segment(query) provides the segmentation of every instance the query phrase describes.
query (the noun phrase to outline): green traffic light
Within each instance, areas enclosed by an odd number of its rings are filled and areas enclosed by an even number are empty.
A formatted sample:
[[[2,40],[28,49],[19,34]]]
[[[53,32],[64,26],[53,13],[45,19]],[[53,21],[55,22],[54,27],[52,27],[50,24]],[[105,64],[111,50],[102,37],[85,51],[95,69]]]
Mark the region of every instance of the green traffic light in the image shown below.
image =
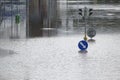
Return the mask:
[[[15,23],[18,24],[20,23],[20,17],[21,16],[17,15],[15,17]]]

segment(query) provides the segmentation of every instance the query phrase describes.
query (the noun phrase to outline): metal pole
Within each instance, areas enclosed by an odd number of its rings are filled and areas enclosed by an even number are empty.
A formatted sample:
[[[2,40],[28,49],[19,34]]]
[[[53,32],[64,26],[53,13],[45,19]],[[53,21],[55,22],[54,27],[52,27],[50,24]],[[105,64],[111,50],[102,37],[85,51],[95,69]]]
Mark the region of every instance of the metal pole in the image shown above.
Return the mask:
[[[78,11],[78,13],[76,14],[78,14],[77,17],[77,27],[79,27],[79,13],[78,15],[79,11]],[[78,9],[76,10],[80,10],[79,9],[79,0],[77,0],[78,2],[77,3],[77,7]]]
[[[48,38],[50,36],[50,32],[49,31],[51,30],[49,30],[51,26],[51,19],[50,21],[51,17],[51,0],[48,0],[47,5],[47,15],[48,23],[48,27],[46,28],[48,28],[47,32]]]
[[[87,22],[85,18],[84,22],[85,20],[85,37],[86,35],[86,34],[87,30],[86,32],[87,26]]]
[[[68,0],[65,1],[67,1],[66,4],[67,8],[66,11],[66,19],[67,17],[66,22],[66,31],[68,31],[68,19],[69,21],[68,16]]]
[[[0,28],[3,26],[1,26],[3,19],[3,12],[1,11],[3,11],[2,7],[3,9],[3,4],[1,0],[0,1]]]
[[[3,28],[7,27],[6,26],[5,23],[6,25],[5,17],[6,19],[5,14],[5,0],[4,0],[3,4],[4,6],[4,15],[3,13],[4,19],[4,27]]]
[[[55,6],[53,7],[56,7],[55,10],[56,8],[55,12],[56,10],[55,15],[56,17],[55,20],[56,18],[55,23],[56,33],[57,35],[57,31],[58,25],[57,27],[58,15],[58,0],[56,0],[54,3]]]
[[[1,0],[0,1],[0,26],[1,24],[1,18],[2,20],[1,15],[1,9],[2,3],[1,5]],[[1,25],[0,27],[1,29]]]
[[[51,11],[50,8],[51,10],[50,3],[51,5],[50,0],[47,0],[47,23],[45,27],[46,28],[48,28],[49,30],[50,26],[50,18],[51,14],[50,11]]]
[[[49,30],[51,26],[51,19],[50,21],[51,17],[51,0],[48,0],[49,4],[48,2],[49,8],[48,7],[49,12],[48,10],[49,14],[48,13],[49,17],[48,15],[49,19],[48,17],[49,20],[49,24],[48,31],[48,38],[50,35],[50,30]]]
[[[87,7],[85,7],[84,10],[84,18],[83,18],[85,22],[85,33],[84,40],[87,40],[86,31],[87,33]]]
[[[17,16],[19,16],[19,4],[20,6],[19,1],[21,0],[17,0],[17,4],[18,2],[17,7]],[[16,36],[18,39],[18,31],[19,23],[16,23]]]
[[[13,18],[12,20],[13,16],[13,12],[12,14],[13,8],[13,4],[12,0],[11,1],[11,37],[13,37]]]
[[[11,19],[11,29],[10,35],[11,34],[10,36],[12,36],[12,21]],[[12,19],[12,0],[11,1],[11,17]]]
[[[26,0],[26,37],[29,38],[29,0]]]

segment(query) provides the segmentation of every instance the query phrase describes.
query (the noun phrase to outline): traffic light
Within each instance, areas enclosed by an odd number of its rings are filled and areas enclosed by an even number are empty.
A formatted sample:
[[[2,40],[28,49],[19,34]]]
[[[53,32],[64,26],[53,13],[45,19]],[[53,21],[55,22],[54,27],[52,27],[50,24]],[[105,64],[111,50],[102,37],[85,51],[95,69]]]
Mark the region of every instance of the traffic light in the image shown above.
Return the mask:
[[[83,10],[81,9],[79,9],[79,15],[81,15],[82,17],[83,13],[82,14]]]
[[[89,9],[89,15],[90,17],[93,13],[93,9]]]
[[[15,23],[18,24],[20,23],[20,15],[16,15],[15,18]]]

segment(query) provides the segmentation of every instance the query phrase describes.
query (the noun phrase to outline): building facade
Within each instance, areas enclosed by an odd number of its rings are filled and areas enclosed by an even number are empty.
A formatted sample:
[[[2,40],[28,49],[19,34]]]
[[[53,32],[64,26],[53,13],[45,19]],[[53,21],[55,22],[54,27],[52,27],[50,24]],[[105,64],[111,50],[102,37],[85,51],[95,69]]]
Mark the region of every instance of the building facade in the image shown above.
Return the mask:
[[[42,32],[43,30],[41,29],[46,28],[56,28],[56,24],[57,12],[57,1],[55,0],[30,0],[29,2],[28,9],[29,7],[28,11],[29,10],[27,14],[30,15],[26,18],[29,18],[27,22],[28,24],[27,26],[29,30],[27,31],[29,32],[28,35],[30,37],[34,37],[41,36],[43,32]]]

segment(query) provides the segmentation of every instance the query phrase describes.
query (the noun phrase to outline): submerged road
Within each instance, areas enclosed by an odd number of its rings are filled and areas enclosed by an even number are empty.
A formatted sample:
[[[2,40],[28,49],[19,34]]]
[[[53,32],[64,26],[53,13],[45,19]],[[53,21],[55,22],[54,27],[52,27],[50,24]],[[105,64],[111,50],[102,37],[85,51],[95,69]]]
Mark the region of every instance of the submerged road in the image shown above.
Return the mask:
[[[87,49],[88,53],[81,53],[78,48],[78,43],[83,37],[83,35],[73,35],[54,37],[46,37],[31,39],[12,40],[2,39],[0,41],[0,80],[119,80],[120,78],[120,51],[119,46],[120,48],[120,42],[119,37],[120,39],[120,32],[116,33],[114,32],[115,33],[97,34],[97,36],[93,39],[95,39],[95,43],[94,41],[89,41],[89,48]]]

